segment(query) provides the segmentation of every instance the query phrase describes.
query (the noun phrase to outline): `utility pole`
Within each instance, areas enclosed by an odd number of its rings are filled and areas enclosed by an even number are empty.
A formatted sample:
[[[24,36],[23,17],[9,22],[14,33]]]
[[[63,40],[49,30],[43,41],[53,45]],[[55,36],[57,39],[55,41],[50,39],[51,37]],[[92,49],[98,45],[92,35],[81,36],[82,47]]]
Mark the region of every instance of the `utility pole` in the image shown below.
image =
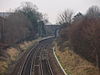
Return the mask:
[[[1,50],[3,48],[4,40],[4,12],[3,14],[3,18],[1,18],[1,36],[0,40],[1,46]]]
[[[4,19],[3,19],[2,30],[2,43],[4,43]],[[3,14],[3,18],[4,18],[4,12]]]
[[[42,37],[42,27],[41,22],[40,20],[38,27],[39,37]]]

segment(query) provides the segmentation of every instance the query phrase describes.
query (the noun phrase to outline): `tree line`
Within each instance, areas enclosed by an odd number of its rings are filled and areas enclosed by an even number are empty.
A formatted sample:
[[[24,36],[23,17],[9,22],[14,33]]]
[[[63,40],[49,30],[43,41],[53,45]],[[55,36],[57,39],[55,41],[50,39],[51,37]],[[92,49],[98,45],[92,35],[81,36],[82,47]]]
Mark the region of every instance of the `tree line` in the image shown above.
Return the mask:
[[[60,34],[61,41],[69,41],[71,45],[71,47],[75,53],[79,54],[81,56],[91,62],[95,64],[93,65],[95,65],[100,68],[100,8],[97,6],[93,6],[89,8],[86,14],[82,15],[84,14],[80,13],[80,12],[73,17],[73,11],[69,10],[64,11],[63,13],[59,15],[58,20],[58,22],[57,23],[63,26],[62,27],[59,32]]]
[[[8,16],[4,18],[1,17],[0,20],[0,46],[10,45],[14,45],[13,44],[21,42],[25,40],[32,40],[38,37],[42,37],[46,36],[45,25],[48,21],[44,14],[43,15],[40,11],[39,13],[37,6],[32,4],[31,2],[24,2],[20,5],[22,6],[20,6],[16,9],[15,10],[14,12],[10,12],[12,13]]]

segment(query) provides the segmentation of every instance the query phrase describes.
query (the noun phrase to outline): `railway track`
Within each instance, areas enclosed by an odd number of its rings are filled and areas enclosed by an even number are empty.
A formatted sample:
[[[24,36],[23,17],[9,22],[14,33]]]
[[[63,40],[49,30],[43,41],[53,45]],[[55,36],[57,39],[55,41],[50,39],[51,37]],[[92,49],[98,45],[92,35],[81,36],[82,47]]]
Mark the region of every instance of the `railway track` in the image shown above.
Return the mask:
[[[52,69],[51,69],[50,65],[47,51],[49,50],[47,50],[50,44],[52,43],[53,39],[54,38],[47,38],[49,39],[45,39],[39,42],[37,46],[32,48],[29,52],[25,54],[17,64],[14,70],[11,75],[53,75]]]

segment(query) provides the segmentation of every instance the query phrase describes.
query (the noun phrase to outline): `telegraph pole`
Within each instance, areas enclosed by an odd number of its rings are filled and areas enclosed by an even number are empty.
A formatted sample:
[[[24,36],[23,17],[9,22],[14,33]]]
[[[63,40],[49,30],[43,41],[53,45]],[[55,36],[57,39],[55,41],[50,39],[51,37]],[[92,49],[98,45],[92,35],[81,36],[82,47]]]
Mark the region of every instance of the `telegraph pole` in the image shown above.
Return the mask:
[[[1,50],[3,48],[4,40],[4,12],[3,14],[3,18],[1,18],[1,37],[0,41],[1,45]]]
[[[3,12],[3,17],[1,27],[2,25],[1,30],[1,42],[3,45],[4,41],[4,14]]]

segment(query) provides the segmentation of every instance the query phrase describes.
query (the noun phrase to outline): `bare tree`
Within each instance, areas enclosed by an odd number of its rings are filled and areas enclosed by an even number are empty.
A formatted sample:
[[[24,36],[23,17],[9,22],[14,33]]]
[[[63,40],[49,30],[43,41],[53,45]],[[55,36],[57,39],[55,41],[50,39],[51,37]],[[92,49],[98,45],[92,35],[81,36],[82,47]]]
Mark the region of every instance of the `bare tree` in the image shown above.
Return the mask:
[[[40,28],[38,28],[40,24],[41,21],[45,23],[44,24],[48,22],[46,16],[45,16],[40,12],[38,10],[37,6],[32,4],[31,2],[23,2],[22,5],[15,11],[22,13],[31,21],[32,25],[32,27],[29,27],[30,30],[33,34],[34,32],[32,31],[35,31],[35,35],[36,34],[40,33],[38,32],[39,30],[38,29]],[[32,37],[34,37],[33,35]]]
[[[99,55],[100,51],[99,51],[99,46],[98,45],[100,44],[98,43],[99,42],[98,36],[99,34],[96,33],[99,33],[99,31],[100,29],[99,28],[100,28],[100,25],[97,26],[96,24],[100,24],[98,22],[100,22],[99,20],[100,20],[100,8],[98,6],[93,6],[89,8],[86,15],[89,18],[95,18],[95,20],[94,21],[97,21],[92,23],[92,22],[90,22],[92,26],[93,23],[95,27],[92,27],[93,40],[92,41],[94,41],[94,43],[93,43],[93,48],[95,52],[96,63],[97,67],[99,67],[100,68],[100,55]],[[99,19],[99,20],[98,19]]]
[[[73,11],[68,9],[66,10],[59,15],[58,14],[57,24],[62,25],[59,32],[59,35],[61,39],[61,41],[65,41],[68,40],[68,34],[67,36],[69,29],[70,24],[71,25],[73,15]]]
[[[84,57],[88,60],[95,64],[96,66],[100,68],[100,39],[99,41],[100,34],[99,36],[100,30],[100,18],[99,14],[100,16],[99,8],[95,7],[91,7],[87,12],[87,13],[84,17],[84,18],[79,20],[78,22],[77,20],[75,24],[74,22],[71,26],[69,33],[70,37],[69,35],[71,43],[75,51],[75,52]]]
[[[89,8],[86,15],[89,17],[98,17],[99,16],[100,18],[100,8],[97,6],[93,6]]]
[[[62,13],[59,15],[58,16],[57,23],[61,25],[65,25],[66,24],[67,25],[71,23],[72,21],[73,11],[68,9],[66,10]]]
[[[6,43],[11,44],[13,44],[29,36],[30,34],[30,32],[28,28],[26,27],[29,25],[33,25],[31,23],[23,14],[19,13],[13,13],[13,14],[8,17],[7,16],[6,27],[6,35],[5,33],[6,40],[5,38]]]

